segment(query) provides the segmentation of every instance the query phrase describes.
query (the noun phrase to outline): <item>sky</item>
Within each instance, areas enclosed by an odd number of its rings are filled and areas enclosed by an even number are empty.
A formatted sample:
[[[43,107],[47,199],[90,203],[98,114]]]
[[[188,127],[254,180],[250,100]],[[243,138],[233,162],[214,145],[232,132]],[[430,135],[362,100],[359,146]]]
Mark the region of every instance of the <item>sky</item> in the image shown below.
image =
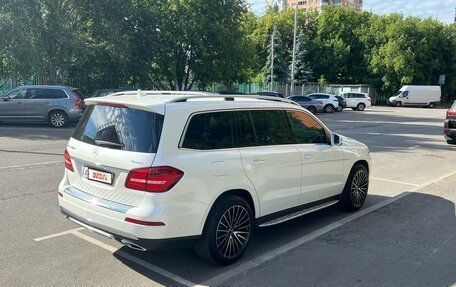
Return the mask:
[[[400,12],[407,16],[416,16],[422,18],[433,17],[445,23],[453,23],[455,15],[456,0],[363,0],[363,9],[378,14],[388,14],[394,12]],[[256,14],[260,15],[264,13],[264,8],[266,4],[266,0],[248,0],[251,4],[252,9]]]

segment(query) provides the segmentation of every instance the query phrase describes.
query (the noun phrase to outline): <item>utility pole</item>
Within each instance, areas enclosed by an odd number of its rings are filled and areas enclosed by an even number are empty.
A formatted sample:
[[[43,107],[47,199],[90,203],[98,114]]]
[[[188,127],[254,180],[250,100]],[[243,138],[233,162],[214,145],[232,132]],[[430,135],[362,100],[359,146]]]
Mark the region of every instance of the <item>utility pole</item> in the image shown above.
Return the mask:
[[[271,36],[271,69],[270,78],[271,76],[270,83],[270,89],[269,89],[272,93],[273,89],[273,81],[274,71],[273,73],[274,65],[274,43],[275,29],[276,29],[274,26]]]
[[[294,23],[294,34],[293,43],[292,62],[291,77],[291,81],[290,94],[293,95],[294,93],[295,72],[296,50],[297,32],[297,24],[298,6],[298,2],[295,2],[295,6]]]

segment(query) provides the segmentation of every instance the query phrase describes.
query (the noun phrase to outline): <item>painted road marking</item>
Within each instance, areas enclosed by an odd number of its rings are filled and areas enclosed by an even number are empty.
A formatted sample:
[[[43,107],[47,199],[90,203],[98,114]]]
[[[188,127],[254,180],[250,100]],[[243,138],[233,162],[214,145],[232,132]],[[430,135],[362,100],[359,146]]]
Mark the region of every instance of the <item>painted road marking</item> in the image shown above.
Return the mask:
[[[63,163],[63,160],[58,160],[60,161],[52,161],[39,163],[23,165],[8,166],[4,167],[0,167],[0,170],[11,169],[15,169],[31,167],[37,166],[48,165],[60,163],[60,164]]]
[[[412,183],[405,182],[392,180],[388,179],[379,178],[375,177],[370,177],[370,179],[376,180],[389,182],[396,183],[404,185],[408,185],[412,186],[419,187],[420,185]]]
[[[81,227],[79,228],[71,229],[69,230],[57,233],[46,236],[33,239],[33,240],[37,242],[53,238],[69,234],[73,234],[71,233],[79,231],[86,229]]]
[[[86,241],[102,248],[112,253],[116,252],[117,255],[122,257],[134,263],[143,267],[160,275],[168,278],[172,280],[185,286],[198,286],[193,283],[177,275],[136,257],[126,252],[119,250],[115,247],[107,244],[92,237],[74,230],[71,234],[72,234]]]
[[[199,286],[194,283],[183,278],[177,275],[136,257],[115,247],[105,243],[90,236],[78,231],[87,230],[82,227],[80,228],[76,228],[42,237],[33,240],[37,242],[54,238],[66,235],[71,234],[75,236],[110,252],[115,253],[120,256],[132,262],[169,279],[185,286]],[[154,281],[159,286],[165,286],[158,283]]]

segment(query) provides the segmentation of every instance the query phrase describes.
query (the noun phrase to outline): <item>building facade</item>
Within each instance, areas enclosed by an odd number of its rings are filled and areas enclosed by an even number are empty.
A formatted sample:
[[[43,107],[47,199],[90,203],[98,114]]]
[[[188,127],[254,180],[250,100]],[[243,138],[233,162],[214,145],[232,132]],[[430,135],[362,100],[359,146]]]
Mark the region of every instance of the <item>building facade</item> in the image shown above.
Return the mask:
[[[295,7],[297,4],[299,9],[303,9],[306,11],[316,11],[320,12],[324,7],[328,5],[349,7],[357,11],[361,11],[363,4],[363,0],[287,0],[287,7]]]

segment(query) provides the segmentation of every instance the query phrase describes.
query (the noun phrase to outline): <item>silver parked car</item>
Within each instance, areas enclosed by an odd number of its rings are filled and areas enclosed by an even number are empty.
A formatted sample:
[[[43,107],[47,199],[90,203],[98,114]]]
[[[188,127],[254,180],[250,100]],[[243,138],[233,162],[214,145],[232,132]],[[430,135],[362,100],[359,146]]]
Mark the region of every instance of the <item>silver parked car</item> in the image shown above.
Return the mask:
[[[26,122],[47,121],[53,127],[59,128],[64,127],[70,123],[78,121],[82,115],[84,107],[83,97],[79,91],[73,88],[65,86],[50,86],[33,85],[29,86],[23,86],[16,88],[0,97],[0,121],[21,121]]]
[[[324,108],[323,101],[317,100],[304,96],[290,96],[287,98],[296,102],[301,106],[305,108],[314,114],[318,112],[319,113],[324,111]]]

